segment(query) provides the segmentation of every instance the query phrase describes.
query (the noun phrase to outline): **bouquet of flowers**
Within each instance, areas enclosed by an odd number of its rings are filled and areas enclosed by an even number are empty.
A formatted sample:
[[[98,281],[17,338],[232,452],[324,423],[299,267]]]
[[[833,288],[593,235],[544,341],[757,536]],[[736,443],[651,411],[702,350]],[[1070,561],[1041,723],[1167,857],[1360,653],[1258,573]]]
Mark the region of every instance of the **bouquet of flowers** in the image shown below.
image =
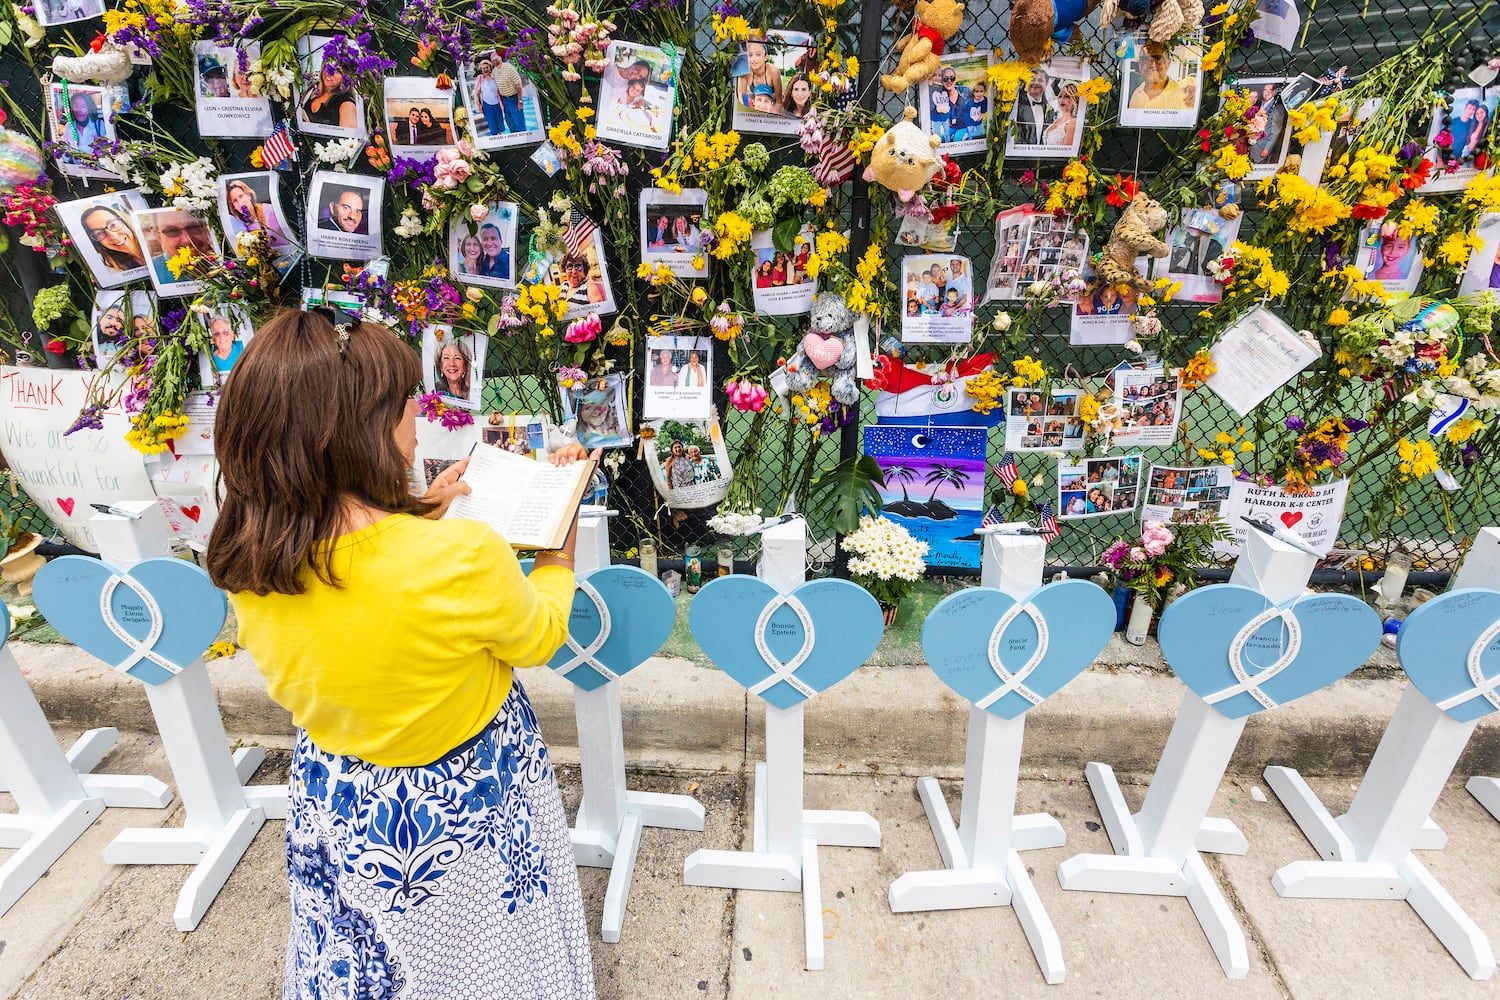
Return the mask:
[[[1168,590],[1176,583],[1191,589],[1195,579],[1195,568],[1211,563],[1211,543],[1229,538],[1229,530],[1222,520],[1217,519],[1207,524],[1179,524],[1170,526],[1160,521],[1145,521],[1139,540],[1116,539],[1103,554],[1102,561],[1109,569],[1115,584],[1132,590],[1149,605],[1154,613],[1161,613]]]
[[[883,608],[892,609],[912,590],[925,572],[928,543],[915,540],[905,527],[883,517],[866,516],[861,519],[857,530],[845,536],[842,545],[850,557],[848,565],[850,578],[871,593],[881,604]]]

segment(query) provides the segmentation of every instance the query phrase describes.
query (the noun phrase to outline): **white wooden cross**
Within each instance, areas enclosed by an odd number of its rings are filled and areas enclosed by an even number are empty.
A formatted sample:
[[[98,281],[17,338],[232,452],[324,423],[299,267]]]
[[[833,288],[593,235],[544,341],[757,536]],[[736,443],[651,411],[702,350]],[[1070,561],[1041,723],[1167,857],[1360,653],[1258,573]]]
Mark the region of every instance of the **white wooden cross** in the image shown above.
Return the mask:
[[[866,812],[805,809],[803,805],[804,757],[804,703],[784,709],[766,703],[766,761],[755,765],[752,851],[699,850],[690,855],[684,865],[684,882],[689,885],[796,892],[803,894],[806,969],[821,970],[824,966],[824,933],[817,846],[880,847],[879,822]],[[766,583],[787,594],[804,582],[806,561],[806,523],[799,517],[767,529],[763,534],[764,548],[762,575]]]
[[[587,662],[609,681],[590,691],[573,684],[584,794],[571,835],[577,865],[611,869],[604,902],[601,936],[606,943],[619,942],[643,826],[702,832],[705,814],[702,804],[690,796],[629,790],[626,783],[619,680],[589,658],[603,645],[612,624],[596,593],[593,598],[601,608],[601,632],[587,648],[569,639],[577,663]],[[581,512],[576,549],[576,568],[581,588],[587,588],[586,573],[609,566],[607,512],[601,507],[585,506]]]

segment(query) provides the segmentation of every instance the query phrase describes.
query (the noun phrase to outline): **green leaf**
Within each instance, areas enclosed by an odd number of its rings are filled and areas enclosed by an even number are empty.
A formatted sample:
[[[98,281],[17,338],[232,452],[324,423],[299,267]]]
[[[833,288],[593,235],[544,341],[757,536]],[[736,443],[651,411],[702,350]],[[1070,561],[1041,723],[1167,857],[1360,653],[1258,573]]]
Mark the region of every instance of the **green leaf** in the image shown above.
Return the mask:
[[[492,338],[496,337],[498,332],[500,316],[497,314],[491,316],[486,326],[486,335]]]
[[[8,45],[12,40],[14,32],[13,26],[8,22],[4,22],[0,24],[0,46]]]
[[[773,243],[776,250],[786,253],[795,253],[795,239],[801,232],[803,228],[803,219],[795,216],[778,221],[772,231]]]
[[[483,180],[476,176],[470,176],[466,184],[467,189],[474,193],[478,193],[482,191],[484,186]]]
[[[882,507],[882,499],[878,487],[884,486],[883,473],[876,459],[867,455],[856,455],[846,459],[819,475],[812,483],[809,490],[809,500],[814,508],[828,515],[831,526],[840,534],[847,534],[857,530],[861,514],[878,514]]]
[[[1415,318],[1425,305],[1425,300],[1419,297],[1415,296],[1395,302],[1390,308],[1391,315],[1400,323],[1406,323]]]

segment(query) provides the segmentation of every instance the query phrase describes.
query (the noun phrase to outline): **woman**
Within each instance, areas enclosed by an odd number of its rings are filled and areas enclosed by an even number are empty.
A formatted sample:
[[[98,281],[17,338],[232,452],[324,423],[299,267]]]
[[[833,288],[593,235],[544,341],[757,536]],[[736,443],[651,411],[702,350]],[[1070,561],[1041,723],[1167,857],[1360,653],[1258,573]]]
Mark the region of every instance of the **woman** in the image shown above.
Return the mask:
[[[1477,155],[1488,143],[1488,136],[1490,112],[1485,104],[1481,102],[1474,111],[1474,120],[1469,132],[1469,136],[1461,154],[1461,159],[1467,162],[1472,162]]]
[[[352,130],[358,129],[357,107],[343,74],[335,64],[325,58],[322,62],[317,88],[309,94],[302,106],[303,117],[308,123]]]
[[[439,350],[436,365],[435,385],[439,394],[467,402],[470,398],[472,361],[467,348],[460,340],[444,340]]]
[[[768,288],[772,286],[771,272],[772,263],[769,259],[761,263],[758,268],[756,274],[756,288]]]
[[[246,648],[299,729],[290,774],[286,829],[292,918],[283,997],[431,993],[470,996],[594,996],[588,936],[564,809],[534,713],[511,665],[545,663],[564,642],[575,584],[572,568],[576,521],[561,549],[540,553],[527,577],[508,544],[484,523],[466,519],[434,520],[460,492],[467,458],[441,473],[421,499],[408,493],[407,471],[415,461],[419,361],[390,330],[340,314],[340,328],[321,311],[285,311],[266,324],[247,346],[216,408],[216,439],[224,494],[207,564],[214,583],[230,593]],[[550,457],[559,466],[585,457],[573,444]]]
[[[562,290],[567,301],[594,303],[605,301],[606,296],[602,282],[589,279],[590,268],[586,258],[582,256],[566,256],[561,263],[564,276]]]
[[[746,59],[747,72],[736,77],[737,101],[742,107],[753,107],[751,96],[756,86],[769,86],[772,104],[780,104],[783,98],[783,84],[779,69],[769,64],[766,43],[758,41],[743,42],[743,53]]]
[[[795,76],[787,87],[784,99],[781,105],[784,112],[792,117],[801,118],[806,117],[813,109],[813,91],[810,79],[806,74],[800,73]]]
[[[232,246],[235,237],[244,232],[263,231],[267,233],[267,244],[273,247],[285,245],[287,240],[280,230],[274,207],[269,202],[261,202],[249,184],[242,180],[234,180],[227,184],[225,190],[225,203],[229,210],[230,231],[227,235]]]
[[[458,273],[472,275],[485,275],[485,263],[483,259],[483,249],[480,239],[476,236],[471,234],[464,237],[460,242]]]
[[[1087,493],[1086,512],[1091,513],[1103,512],[1110,510],[1110,504],[1101,488],[1092,488]]]
[[[1074,144],[1078,122],[1077,112],[1080,102],[1080,97],[1077,84],[1072,81],[1063,86],[1057,97],[1057,118],[1043,131],[1043,145],[1071,148]]]
[[[418,129],[419,143],[423,145],[447,145],[451,142],[446,126],[435,121],[431,111],[422,107],[419,111],[419,124]]]
[[[700,388],[707,385],[707,373],[701,359],[700,351],[690,349],[687,362],[679,373],[678,378],[678,387],[693,388]]]
[[[664,464],[663,474],[669,487],[673,489],[694,485],[696,475],[693,463],[688,457],[682,441],[674,438],[670,447],[670,453]]]
[[[480,108],[487,127],[487,134],[492,137],[501,135],[505,133],[504,113],[500,98],[499,87],[493,76],[493,63],[488,59],[482,59],[479,64],[472,93],[475,106]]]
[[[93,246],[107,269],[120,272],[145,267],[146,259],[134,231],[124,216],[113,208],[106,206],[96,206],[86,210],[80,218],[80,222]]]
[[[657,364],[650,368],[648,385],[659,387],[675,387],[677,376],[672,364],[673,354],[671,350],[664,349],[657,352]]]
[[[577,439],[586,446],[616,442],[624,435],[618,413],[613,389],[606,384],[601,388],[588,389],[579,397],[575,430]]]
[[[776,286],[786,285],[787,269],[787,258],[785,253],[777,252],[773,259],[771,271],[771,285]]]
[[[672,240],[679,252],[694,253],[701,247],[701,234],[699,229],[691,225],[686,217],[682,215],[678,215],[673,218],[672,225]]]

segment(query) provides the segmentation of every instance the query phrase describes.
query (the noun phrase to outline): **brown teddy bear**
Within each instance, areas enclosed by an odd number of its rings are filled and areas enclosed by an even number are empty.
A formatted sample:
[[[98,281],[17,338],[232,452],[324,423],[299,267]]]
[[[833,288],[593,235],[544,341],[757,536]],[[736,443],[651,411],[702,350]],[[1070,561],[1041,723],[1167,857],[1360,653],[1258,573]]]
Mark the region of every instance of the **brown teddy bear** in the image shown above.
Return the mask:
[[[1115,16],[1118,0],[1015,0],[1009,30],[1011,41],[1019,59],[1029,65],[1036,65],[1044,61],[1053,42],[1061,44],[1070,39],[1077,24],[1098,8],[1103,7],[1100,24],[1108,24]]]
[[[895,47],[901,54],[895,72],[881,76],[881,85],[892,94],[904,94],[915,84],[931,77],[940,68],[940,60],[946,41],[959,31],[966,4],[952,0],[917,0],[915,7],[915,19],[910,32],[896,41]]]
[[[863,174],[864,180],[878,183],[896,193],[902,202],[909,201],[941,168],[941,160],[937,152],[941,140],[935,135],[925,133],[912,122],[918,112],[908,105],[903,121],[894,125],[883,134],[872,151],[870,162]]]
[[[1139,292],[1146,292],[1153,287],[1152,282],[1142,276],[1135,266],[1135,259],[1143,253],[1156,258],[1168,257],[1169,247],[1155,234],[1166,226],[1170,213],[1143,192],[1135,195],[1118,220],[1105,247],[1095,261],[1095,288],[1111,285],[1127,285]]]

